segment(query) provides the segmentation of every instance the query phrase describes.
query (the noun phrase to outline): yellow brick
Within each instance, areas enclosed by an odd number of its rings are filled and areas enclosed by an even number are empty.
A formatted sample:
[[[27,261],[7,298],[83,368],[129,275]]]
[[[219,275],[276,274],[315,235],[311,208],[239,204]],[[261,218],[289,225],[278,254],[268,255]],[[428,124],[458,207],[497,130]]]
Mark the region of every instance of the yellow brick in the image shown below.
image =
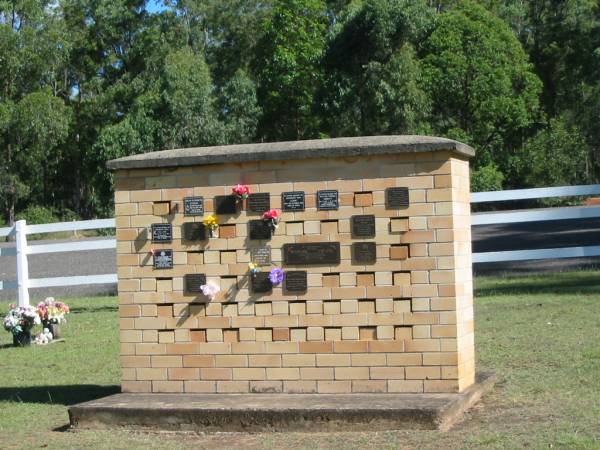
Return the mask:
[[[175,336],[173,331],[160,331],[158,334],[158,342],[161,343],[174,343],[175,341]]]
[[[286,222],[286,234],[289,235],[303,235],[304,233],[303,222]]]
[[[248,357],[249,361],[249,367],[282,367],[282,355],[249,355]],[[283,355],[284,356],[290,356],[288,355]]]
[[[325,328],[325,340],[328,341],[338,341],[342,339],[342,335],[341,328]]]
[[[419,393],[423,392],[423,381],[419,380],[388,380],[388,392],[392,393]]]
[[[266,378],[269,380],[296,380],[300,379],[300,372],[299,368],[266,368]]]
[[[341,302],[337,301],[325,301],[327,302],[323,302],[323,313],[326,314],[340,314],[341,310]]]
[[[306,313],[309,314],[323,314],[324,308],[327,303],[328,302],[316,301],[307,301],[306,304]],[[327,314],[329,313],[324,313]]]
[[[441,371],[440,367],[406,367],[405,370],[406,375],[406,379],[441,379]]]
[[[285,367],[314,367],[316,363],[316,359],[315,355],[305,354],[290,354],[282,356],[281,364]]]
[[[166,201],[168,202],[154,202],[153,205],[153,215],[160,216],[165,215],[169,215],[171,210],[171,207],[170,202]]]
[[[270,342],[273,340],[272,337],[272,330],[270,329],[257,329],[256,332],[256,341],[261,342]]]
[[[358,327],[342,327],[342,339],[345,340],[358,340],[359,338],[359,334]]]
[[[318,389],[318,393],[351,393],[352,389],[351,381],[317,381]]]
[[[302,341],[306,341],[307,335],[307,331],[304,327],[299,329],[292,329],[290,333],[290,340],[295,342]]]
[[[223,330],[221,329],[207,329],[206,332],[206,337],[208,342],[223,342]]]
[[[375,302],[375,309],[377,313],[386,312],[392,312],[394,309],[394,300],[392,299],[377,299]]]
[[[341,303],[341,313],[358,313],[358,300],[342,300]]]
[[[308,327],[307,330],[307,340],[310,341],[323,341],[325,336],[324,335],[324,328],[322,327]]]
[[[395,334],[394,333],[394,327],[392,326],[377,326],[377,339],[380,340],[385,340],[394,339]]]
[[[334,374],[336,380],[346,380],[365,379],[369,379],[369,367],[336,367],[335,370],[335,376]]]
[[[168,278],[170,279],[157,279],[156,282],[156,288],[157,292],[171,292],[173,289],[173,283],[172,279]]]

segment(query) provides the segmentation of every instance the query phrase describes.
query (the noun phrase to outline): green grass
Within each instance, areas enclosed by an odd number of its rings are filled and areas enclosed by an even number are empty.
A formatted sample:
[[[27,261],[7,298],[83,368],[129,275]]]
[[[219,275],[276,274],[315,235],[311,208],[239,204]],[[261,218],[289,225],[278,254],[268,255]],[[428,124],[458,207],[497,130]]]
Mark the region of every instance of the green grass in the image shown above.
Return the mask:
[[[207,434],[137,433],[118,431],[66,431],[68,405],[110,394],[118,390],[118,324],[115,298],[95,298],[70,300],[73,310],[65,331],[66,342],[45,347],[20,349],[8,347],[10,336],[7,332],[0,335],[0,448],[31,448],[45,446],[49,448],[304,448],[425,448],[542,449],[553,448],[576,449],[600,449],[600,272],[572,272],[544,276],[509,278],[479,278],[476,285],[476,345],[478,370],[497,372],[502,379],[495,390],[469,412],[463,421],[446,433],[432,431],[352,433]]]

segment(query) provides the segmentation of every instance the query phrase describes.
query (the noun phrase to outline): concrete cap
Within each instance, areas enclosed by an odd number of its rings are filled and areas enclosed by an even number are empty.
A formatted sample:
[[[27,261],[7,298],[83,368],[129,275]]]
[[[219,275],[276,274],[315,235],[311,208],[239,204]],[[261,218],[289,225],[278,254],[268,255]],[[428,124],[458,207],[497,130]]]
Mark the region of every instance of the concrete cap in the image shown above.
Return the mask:
[[[106,162],[109,170],[134,169],[247,162],[254,161],[304,159],[326,157],[363,156],[402,153],[416,153],[438,151],[451,151],[460,156],[471,157],[475,155],[474,149],[460,142],[444,138],[413,135],[403,135],[399,136],[375,136],[265,143],[189,148],[158,151],[124,157]]]

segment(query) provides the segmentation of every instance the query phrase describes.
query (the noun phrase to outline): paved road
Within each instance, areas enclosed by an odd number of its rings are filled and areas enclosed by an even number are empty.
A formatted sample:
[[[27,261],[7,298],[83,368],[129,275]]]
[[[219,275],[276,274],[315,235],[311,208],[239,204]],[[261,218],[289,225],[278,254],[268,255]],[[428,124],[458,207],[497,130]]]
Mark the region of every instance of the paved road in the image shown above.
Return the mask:
[[[554,248],[584,245],[600,245],[600,219],[593,219],[553,221],[534,223],[477,226],[473,228],[473,252],[480,252],[544,248]],[[110,274],[116,272],[115,255],[114,250],[89,251],[33,255],[29,256],[29,269],[31,278],[74,275]],[[566,259],[476,264],[474,268],[476,274],[521,273],[534,273],[565,270],[576,268],[600,268],[600,258],[571,258]],[[115,285],[94,285],[58,288],[31,289],[31,296],[35,299],[47,295],[53,295],[58,297],[109,294],[115,293]],[[16,269],[15,258],[2,256],[0,260],[0,280],[14,280]],[[14,291],[0,291],[0,300],[14,299],[16,295]],[[12,244],[0,243],[1,248]]]

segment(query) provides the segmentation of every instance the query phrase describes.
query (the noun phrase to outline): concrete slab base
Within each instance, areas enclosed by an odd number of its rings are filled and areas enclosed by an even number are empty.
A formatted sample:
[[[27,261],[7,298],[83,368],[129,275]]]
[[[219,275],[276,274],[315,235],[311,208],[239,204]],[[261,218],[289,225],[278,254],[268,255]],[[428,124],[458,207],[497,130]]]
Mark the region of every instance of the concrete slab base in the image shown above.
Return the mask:
[[[136,430],[157,430],[213,432],[318,431],[375,431],[409,429],[432,429],[447,430],[484,394],[491,390],[497,379],[496,374],[484,373],[477,376],[476,383],[461,394],[219,394],[144,394],[122,393],[69,407],[70,425],[76,429],[122,428]]]

